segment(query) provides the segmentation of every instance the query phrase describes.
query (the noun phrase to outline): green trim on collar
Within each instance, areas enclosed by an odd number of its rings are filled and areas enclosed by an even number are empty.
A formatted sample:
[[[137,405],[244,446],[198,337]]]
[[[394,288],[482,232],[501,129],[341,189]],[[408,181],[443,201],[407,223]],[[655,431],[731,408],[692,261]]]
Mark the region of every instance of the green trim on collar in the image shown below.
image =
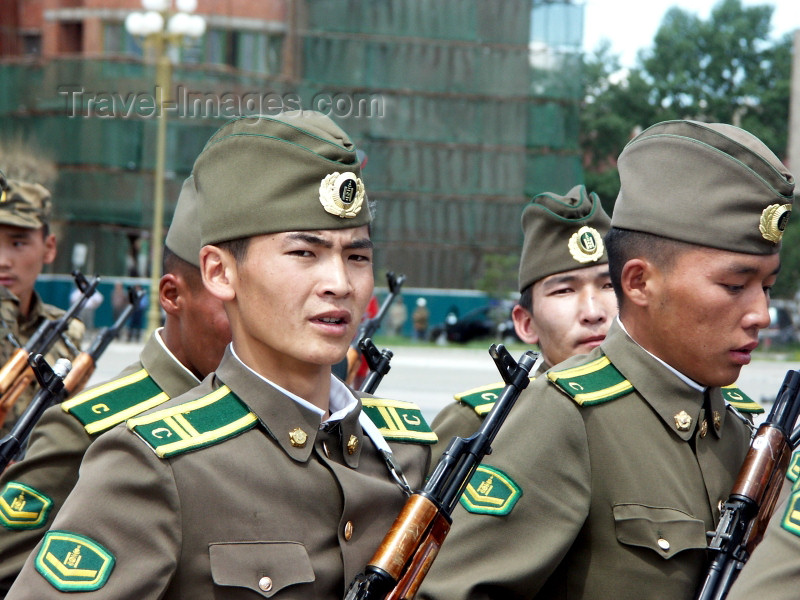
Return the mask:
[[[45,524],[53,503],[52,499],[42,492],[16,481],[10,481],[5,486],[0,494],[0,523],[6,528],[11,530],[34,529],[41,527]]]
[[[600,357],[582,365],[558,371],[547,371],[547,378],[572,398],[578,405],[585,406],[607,402],[631,393],[634,389],[632,384],[617,370],[607,357],[604,355]]]
[[[50,530],[46,533],[35,561],[35,569],[56,589],[63,592],[95,591],[103,587],[107,581],[115,564],[115,557],[105,548],[90,538],[70,532]]]
[[[498,469],[484,465],[480,465],[471,478],[460,499],[461,505],[469,512],[477,514],[486,514],[500,516],[509,514],[521,496],[522,490],[508,475]]]
[[[438,437],[430,428],[418,406],[414,403],[378,398],[361,398],[363,411],[378,428],[380,432],[386,440],[411,443],[434,444],[438,441]]]
[[[169,399],[168,395],[162,391],[144,368],[134,373],[88,390],[62,403],[62,409],[73,416],[84,425],[86,432],[91,435],[103,432],[145,411],[158,406]]]
[[[258,418],[227,386],[223,386],[198,399],[128,420],[127,426],[152,448],[159,457],[165,458],[217,444],[252,428],[257,424]]]
[[[765,409],[749,397],[740,389],[734,385],[731,385],[720,388],[724,399],[732,406],[743,413],[758,414],[764,413]]]
[[[475,388],[454,395],[455,400],[472,408],[479,416],[483,417],[490,412],[506,385],[503,381]],[[530,377],[530,381],[534,381],[535,377]]]

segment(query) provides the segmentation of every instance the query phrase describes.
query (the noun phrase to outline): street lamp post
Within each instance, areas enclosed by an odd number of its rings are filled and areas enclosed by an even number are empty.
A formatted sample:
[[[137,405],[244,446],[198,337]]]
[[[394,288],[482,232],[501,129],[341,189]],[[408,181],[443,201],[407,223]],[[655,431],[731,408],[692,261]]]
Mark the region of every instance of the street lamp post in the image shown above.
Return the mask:
[[[201,16],[192,14],[196,8],[197,0],[176,0],[174,9],[171,0],[141,0],[145,12],[132,12],[126,17],[125,28],[132,35],[142,38],[153,46],[156,66],[156,113],[158,121],[156,142],[153,208],[153,217],[150,248],[151,252],[151,272],[150,295],[147,330],[150,334],[160,325],[161,315],[159,297],[159,284],[162,273],[163,240],[164,182],[166,151],[167,114],[164,109],[165,103],[171,101],[172,75],[172,65],[169,55],[169,49],[179,47],[185,37],[199,38],[205,32],[206,22]]]

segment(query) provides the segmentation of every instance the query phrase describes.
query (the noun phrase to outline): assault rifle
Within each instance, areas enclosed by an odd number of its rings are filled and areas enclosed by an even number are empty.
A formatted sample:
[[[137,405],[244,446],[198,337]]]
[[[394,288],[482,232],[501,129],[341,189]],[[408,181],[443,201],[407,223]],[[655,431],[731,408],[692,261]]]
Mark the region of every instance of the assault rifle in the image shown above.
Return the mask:
[[[63,398],[64,379],[71,367],[69,360],[61,358],[56,361],[55,367],[51,369],[41,354],[36,354],[30,358],[30,366],[40,386],[39,390],[24,413],[17,421],[11,431],[0,442],[0,473],[4,470],[25,445],[32,429],[43,413],[53,402],[57,398]]]
[[[370,394],[374,393],[383,378],[390,371],[390,362],[394,354],[389,349],[378,350],[371,338],[367,338],[359,341],[359,349],[370,370],[359,390]]]
[[[8,413],[28,386],[32,383],[35,377],[34,371],[29,363],[29,357],[38,354],[45,355],[59,338],[65,333],[71,320],[77,316],[94,293],[99,282],[99,278],[95,277],[88,281],[80,271],[73,271],[73,275],[77,286],[81,293],[80,297],[61,317],[51,320],[46,318],[23,347],[17,342],[18,347],[6,363],[0,370],[0,426],[4,423]]]
[[[774,510],[793,449],[790,436],[800,409],[800,371],[789,371],[786,376],[773,406],[766,420],[757,430],[733,488],[721,511],[719,523],[715,532],[709,532],[710,539],[708,548],[713,558],[697,600],[721,600],[726,597],[730,588],[752,552],[763,536],[766,525]]]
[[[364,321],[359,327],[357,334],[347,353],[347,373],[344,381],[350,385],[358,384],[355,381],[356,375],[363,359],[363,356],[359,350],[359,345],[362,340],[373,337],[379,328],[384,317],[388,309],[399,294],[406,277],[404,274],[397,276],[392,272],[388,272],[386,276],[389,292],[379,309],[378,313],[373,317]]]
[[[491,444],[521,392],[529,384],[529,374],[537,355],[529,350],[516,363],[502,344],[496,347],[493,343],[489,351],[507,385],[476,433],[467,438],[454,437],[440,459],[433,473],[422,490],[410,496],[381,545],[363,572],[354,579],[344,600],[387,600],[412,599],[428,571],[450,528],[453,511],[469,481],[486,454],[491,452]]]

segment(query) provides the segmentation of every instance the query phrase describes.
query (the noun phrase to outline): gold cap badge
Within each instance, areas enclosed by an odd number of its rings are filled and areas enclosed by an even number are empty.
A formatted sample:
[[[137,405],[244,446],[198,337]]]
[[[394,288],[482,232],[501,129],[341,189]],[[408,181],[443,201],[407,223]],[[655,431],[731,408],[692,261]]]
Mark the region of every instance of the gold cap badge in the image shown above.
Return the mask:
[[[319,190],[321,204],[328,213],[344,218],[354,218],[361,210],[365,194],[363,182],[352,172],[339,173],[335,172],[323,178]]]
[[[687,431],[691,428],[692,422],[692,418],[686,411],[682,410],[674,416],[676,427],[679,431]]]
[[[292,446],[301,448],[305,446],[308,438],[308,434],[298,427],[290,431],[289,434],[290,442]]]
[[[598,231],[592,227],[587,226],[583,226],[569,238],[568,246],[571,256],[579,263],[585,263],[597,261],[603,256],[604,248],[602,237]]]
[[[763,210],[760,218],[759,229],[764,239],[777,243],[781,240],[791,214],[792,204],[773,204]]]

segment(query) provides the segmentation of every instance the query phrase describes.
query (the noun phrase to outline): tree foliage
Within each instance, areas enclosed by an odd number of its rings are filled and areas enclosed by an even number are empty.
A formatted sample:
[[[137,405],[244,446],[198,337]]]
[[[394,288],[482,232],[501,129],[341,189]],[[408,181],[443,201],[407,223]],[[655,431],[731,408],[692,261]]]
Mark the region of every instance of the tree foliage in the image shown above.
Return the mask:
[[[706,122],[723,122],[737,125],[759,137],[780,158],[785,159],[787,150],[792,48],[792,36],[788,34],[780,39],[770,38],[770,23],[774,9],[771,5],[742,6],[742,0],[719,0],[706,20],[675,6],[665,13],[651,47],[639,53],[637,65],[628,71],[619,69],[619,59],[611,53],[609,43],[605,42],[584,59],[583,83],[584,99],[581,115],[581,138],[586,186],[600,196],[607,211],[611,211],[620,186],[615,159],[628,141],[643,129],[655,123],[672,119],[691,119]],[[795,223],[786,235],[782,253],[783,268],[774,296],[793,297],[800,280],[800,225]]]

